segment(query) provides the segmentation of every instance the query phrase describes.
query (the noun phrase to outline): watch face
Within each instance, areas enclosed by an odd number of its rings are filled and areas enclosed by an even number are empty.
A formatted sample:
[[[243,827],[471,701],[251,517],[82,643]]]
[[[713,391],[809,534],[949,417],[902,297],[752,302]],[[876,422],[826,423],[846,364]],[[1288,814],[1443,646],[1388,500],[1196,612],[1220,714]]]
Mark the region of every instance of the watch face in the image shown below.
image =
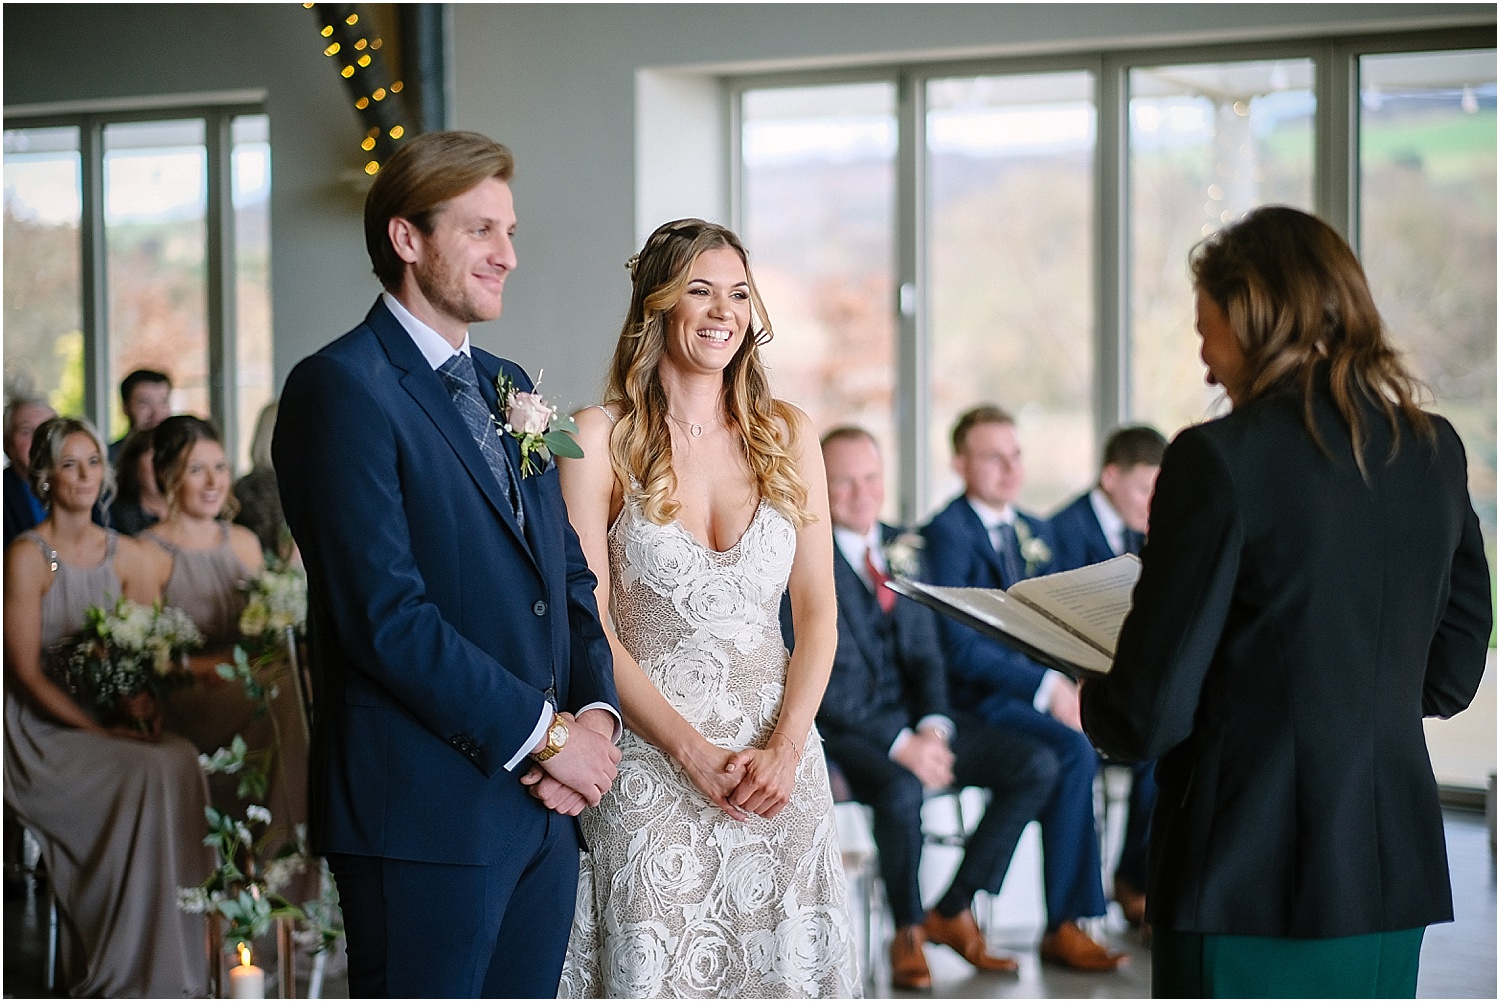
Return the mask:
[[[561,747],[567,738],[568,732],[565,726],[561,724],[557,724],[550,729],[548,743],[555,747]]]

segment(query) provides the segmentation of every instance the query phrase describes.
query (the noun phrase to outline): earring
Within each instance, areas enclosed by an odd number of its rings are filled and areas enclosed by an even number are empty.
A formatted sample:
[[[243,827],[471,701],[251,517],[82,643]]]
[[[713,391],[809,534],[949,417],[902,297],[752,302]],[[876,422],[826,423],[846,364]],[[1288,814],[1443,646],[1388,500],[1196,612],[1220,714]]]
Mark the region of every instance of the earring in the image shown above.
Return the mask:
[[[40,486],[41,492],[45,494],[50,490],[50,482],[43,481]]]

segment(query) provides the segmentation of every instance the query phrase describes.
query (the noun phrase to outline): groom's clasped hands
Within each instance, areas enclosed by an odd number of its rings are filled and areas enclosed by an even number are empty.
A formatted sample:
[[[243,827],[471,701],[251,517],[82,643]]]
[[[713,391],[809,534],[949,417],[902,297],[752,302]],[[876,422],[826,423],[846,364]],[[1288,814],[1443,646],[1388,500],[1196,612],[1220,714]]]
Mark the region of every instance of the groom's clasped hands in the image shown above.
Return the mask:
[[[544,762],[534,763],[521,778],[522,784],[530,788],[530,793],[548,808],[568,816],[576,816],[587,806],[597,805],[616,777],[621,754],[613,742],[614,718],[602,710],[585,710],[576,719],[571,713],[559,712],[558,716],[568,728],[568,740],[563,748]]]

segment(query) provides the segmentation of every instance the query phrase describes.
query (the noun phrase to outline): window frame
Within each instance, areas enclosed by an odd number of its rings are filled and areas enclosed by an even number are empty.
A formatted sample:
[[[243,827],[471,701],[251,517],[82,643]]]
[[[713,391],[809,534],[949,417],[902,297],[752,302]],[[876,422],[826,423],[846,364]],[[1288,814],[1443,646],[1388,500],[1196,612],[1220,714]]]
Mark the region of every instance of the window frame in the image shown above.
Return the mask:
[[[1359,58],[1365,55],[1407,52],[1434,52],[1497,48],[1495,25],[1392,32],[1301,36],[945,61],[921,60],[873,66],[729,76],[722,79],[728,129],[728,189],[731,226],[743,230],[741,105],[745,91],[862,82],[894,82],[897,94],[897,126],[894,284],[896,295],[889,307],[895,319],[895,413],[898,517],[908,525],[920,519],[927,493],[930,335],[925,161],[926,83],[935,78],[1072,71],[1088,71],[1094,75],[1097,131],[1094,158],[1094,272],[1092,278],[1095,372],[1091,405],[1096,442],[1102,442],[1110,429],[1131,419],[1130,381],[1131,337],[1130,267],[1129,72],[1140,66],[1309,58],[1314,64],[1313,209],[1359,250]]]
[[[80,280],[85,416],[108,437],[108,423],[116,387],[110,383],[109,322],[104,210],[104,129],[110,125],[136,122],[202,120],[205,128],[206,199],[205,300],[210,417],[220,432],[227,456],[239,455],[237,260],[232,168],[234,119],[245,116],[268,116],[264,94],[256,93],[204,97],[179,103],[168,100],[135,104],[65,105],[4,108],[4,130],[67,127],[79,129],[80,185]]]

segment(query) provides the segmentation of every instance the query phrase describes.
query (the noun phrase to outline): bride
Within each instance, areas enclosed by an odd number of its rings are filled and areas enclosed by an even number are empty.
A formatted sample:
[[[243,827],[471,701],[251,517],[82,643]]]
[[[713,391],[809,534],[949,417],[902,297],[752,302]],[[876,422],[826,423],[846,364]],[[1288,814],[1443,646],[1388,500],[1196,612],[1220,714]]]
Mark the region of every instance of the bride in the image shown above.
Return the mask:
[[[683,219],[658,227],[631,265],[633,297],[609,373],[605,403],[576,415],[585,458],[563,462],[560,479],[570,516],[599,584],[600,617],[608,623],[626,729],[617,781],[601,803],[580,815],[590,849],[582,865],[574,928],[561,988],[564,996],[853,997],[860,989],[821,739],[812,727],[836,646],[836,612],[826,485],[816,438],[804,412],[771,397],[757,347],[772,336],[739,240],[731,231],[699,219]],[[789,591],[797,646],[789,659],[777,622],[782,591]]]

